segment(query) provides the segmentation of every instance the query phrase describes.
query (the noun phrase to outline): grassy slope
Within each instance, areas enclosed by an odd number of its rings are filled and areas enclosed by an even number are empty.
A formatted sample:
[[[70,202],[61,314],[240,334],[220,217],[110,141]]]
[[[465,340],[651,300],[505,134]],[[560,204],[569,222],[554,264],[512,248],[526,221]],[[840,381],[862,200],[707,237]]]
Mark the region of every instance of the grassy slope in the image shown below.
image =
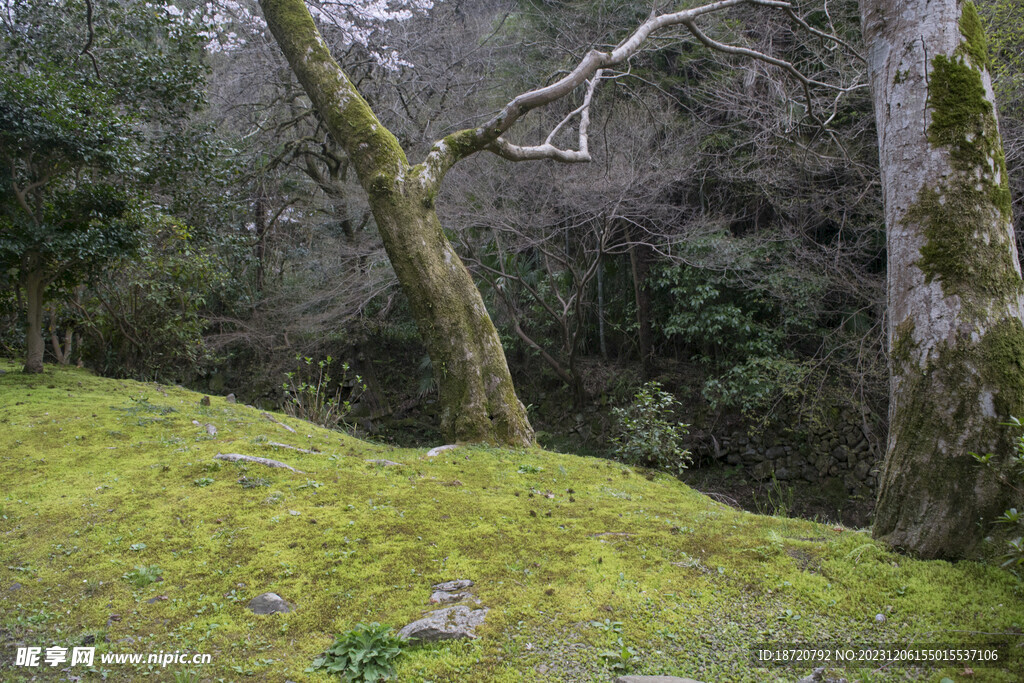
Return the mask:
[[[29,670],[11,670],[14,644],[75,646],[90,632],[112,652],[198,651],[214,653],[213,664],[195,670],[202,680],[327,680],[301,672],[337,633],[365,620],[401,626],[426,611],[430,583],[469,577],[490,613],[478,640],[410,648],[399,660],[399,681],[612,680],[613,672],[599,655],[616,637],[591,621],[622,621],[621,638],[641,654],[638,672],[687,675],[707,681],[793,680],[807,669],[753,669],[747,647],[758,641],[964,642],[964,632],[1019,632],[1024,623],[1020,586],[1003,572],[973,563],[918,562],[888,553],[862,533],[802,521],[758,516],[724,507],[667,476],[631,471],[613,462],[546,452],[461,448],[427,459],[424,451],[378,447],[281,416],[298,430],[295,435],[261,417],[258,411],[217,398],[203,408],[197,394],[171,387],[101,379],[80,370],[49,368],[43,377],[28,377],[0,361],[0,366],[0,520],[0,679],[17,680]],[[243,608],[251,596],[271,590],[298,604],[295,613],[256,617]],[[306,473],[214,462],[216,452],[236,452],[284,460]],[[979,669],[970,680],[954,669],[918,673],[923,680],[1016,681],[1020,672]],[[165,580],[140,589],[122,577],[137,565],[159,565]],[[109,680],[136,680],[147,667],[110,666]],[[903,680],[904,672],[851,671],[854,680]],[[235,482],[242,475],[270,480],[269,486],[246,489]],[[368,465],[363,460],[382,457],[405,463],[400,469]],[[320,450],[310,455],[274,447],[268,440]],[[220,432],[212,437],[191,421],[214,424]],[[157,676],[168,681],[184,667],[172,665]],[[874,624],[876,613],[887,613],[885,625]],[[521,464],[541,471],[521,474]]]

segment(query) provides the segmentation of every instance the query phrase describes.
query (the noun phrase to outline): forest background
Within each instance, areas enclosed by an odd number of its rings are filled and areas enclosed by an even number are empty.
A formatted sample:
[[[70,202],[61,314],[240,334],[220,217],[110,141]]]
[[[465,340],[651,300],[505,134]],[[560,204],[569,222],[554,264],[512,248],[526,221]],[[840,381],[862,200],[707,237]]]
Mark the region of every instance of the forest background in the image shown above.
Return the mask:
[[[885,236],[874,115],[862,64],[852,51],[808,36],[781,15],[740,7],[709,19],[709,35],[783,57],[813,79],[850,89],[812,93],[826,126],[810,118],[800,85],[770,65],[717,53],[674,33],[659,36],[596,93],[591,112],[590,165],[514,164],[489,155],[470,158],[451,171],[435,204],[448,235],[472,273],[503,342],[513,379],[542,446],[605,455],[614,451],[615,408],[629,404],[644,381],[656,380],[679,401],[675,418],[691,425],[688,443],[699,464],[731,462],[727,445],[740,439],[800,444],[852,420],[878,460],[885,451],[888,375],[885,341]],[[337,416],[358,433],[404,445],[440,443],[434,369],[396,281],[349,161],[330,137],[261,20],[257,6],[244,2],[155,4],[98,0],[90,3],[0,2],[4,164],[46,167],[32,205],[51,232],[7,230],[0,239],[0,353],[21,358],[31,337],[46,339],[46,362],[82,364],[104,375],[176,383],[266,407],[282,406],[325,368],[331,379],[319,392],[349,406]],[[411,157],[421,158],[435,139],[485,118],[514,95],[562,76],[589,48],[613,45],[646,17],[651,7],[621,1],[507,2],[417,0],[404,6],[324,4],[320,31],[361,92]],[[1024,196],[1024,21],[1013,1],[984,0],[977,5],[987,28],[1018,237]],[[811,25],[860,45],[858,3],[844,0],[801,8]],[[580,92],[523,122],[540,137],[580,104]],[[28,335],[33,286],[40,288],[40,335]],[[873,472],[841,489],[870,502]],[[25,112],[39,112],[46,126],[25,131]],[[7,215],[17,198],[3,185]],[[34,153],[18,146],[18,140],[35,140]]]

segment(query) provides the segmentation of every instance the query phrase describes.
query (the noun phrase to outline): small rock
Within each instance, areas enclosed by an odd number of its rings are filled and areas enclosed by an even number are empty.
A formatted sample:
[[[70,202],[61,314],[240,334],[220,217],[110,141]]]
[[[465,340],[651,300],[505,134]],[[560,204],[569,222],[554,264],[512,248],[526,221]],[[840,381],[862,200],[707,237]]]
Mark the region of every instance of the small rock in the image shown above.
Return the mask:
[[[443,452],[449,450],[455,449],[458,446],[454,444],[445,445],[436,447],[429,450],[427,454],[428,457],[434,457]]]
[[[236,402],[236,398],[234,394],[233,393],[229,393],[226,397],[225,399],[227,403],[231,404],[235,404]]]
[[[407,625],[398,632],[399,636],[412,640],[431,642],[441,640],[467,638],[475,638],[474,629],[485,621],[488,608],[473,610],[464,606],[455,606],[431,612],[425,617]]]
[[[289,514],[293,516],[300,516],[302,513],[300,511],[292,510],[288,510]]]
[[[874,620],[876,624],[884,624],[886,621],[886,616],[880,613],[876,614]]]
[[[255,614],[263,615],[277,613],[287,613],[292,611],[292,607],[285,600],[275,593],[269,592],[257,596],[250,601],[247,608]]]
[[[683,678],[671,676],[621,676],[615,679],[615,683],[702,683],[692,678]]]
[[[88,634],[82,639],[81,644],[83,646],[88,646],[94,644],[96,640],[96,636],[93,634]]]
[[[205,406],[209,406],[211,405],[211,401],[209,397],[208,396],[204,396],[200,401],[200,405]]]
[[[196,420],[192,420],[191,423],[195,426],[200,426],[200,423]]]
[[[469,588],[474,585],[473,581],[464,579],[462,580],[453,580],[432,585],[432,589],[435,591],[452,592],[461,591]]]
[[[23,585],[17,582],[15,582],[10,585],[8,590],[11,591],[16,591],[21,589]]]
[[[218,432],[217,428],[211,424],[206,424],[205,429],[208,435],[212,436],[216,436]]]
[[[397,466],[402,466],[402,463],[400,463],[385,459],[370,459],[365,461],[366,463],[375,465],[379,465],[384,467]]]
[[[824,667],[814,668],[811,674],[798,680],[797,683],[818,683],[822,681],[825,669]]]
[[[441,591],[436,591],[429,597],[429,602],[432,604],[444,604],[458,602],[469,597],[469,594],[460,592],[456,593]]]

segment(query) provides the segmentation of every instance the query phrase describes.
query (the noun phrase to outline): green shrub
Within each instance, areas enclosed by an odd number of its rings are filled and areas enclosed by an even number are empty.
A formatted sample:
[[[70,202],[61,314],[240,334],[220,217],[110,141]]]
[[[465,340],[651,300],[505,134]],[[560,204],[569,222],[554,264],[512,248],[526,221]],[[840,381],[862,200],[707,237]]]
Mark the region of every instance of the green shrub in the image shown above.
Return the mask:
[[[675,411],[680,405],[673,395],[663,390],[660,383],[652,381],[644,384],[636,394],[628,407],[613,409],[613,414],[618,422],[618,430],[612,441],[616,444],[616,455],[622,460],[630,464],[654,467],[675,474],[681,473],[692,462],[691,454],[681,443],[689,425],[677,422],[673,419]]]
[[[331,356],[314,363],[313,358],[296,355],[298,366],[295,372],[286,373],[287,380],[283,385],[286,395],[285,410],[289,415],[312,422],[321,426],[333,429],[343,423],[351,409],[350,400],[341,398],[349,367],[346,362],[341,365],[342,376],[332,388],[331,366],[334,360]],[[359,375],[355,375],[353,391],[365,388]]]
[[[306,671],[310,672],[321,670],[340,675],[342,680],[350,682],[364,681],[370,683],[394,679],[393,660],[401,654],[405,639],[393,634],[389,627],[374,623],[368,625],[360,623],[353,629],[337,636],[335,641],[324,653],[317,657]]]

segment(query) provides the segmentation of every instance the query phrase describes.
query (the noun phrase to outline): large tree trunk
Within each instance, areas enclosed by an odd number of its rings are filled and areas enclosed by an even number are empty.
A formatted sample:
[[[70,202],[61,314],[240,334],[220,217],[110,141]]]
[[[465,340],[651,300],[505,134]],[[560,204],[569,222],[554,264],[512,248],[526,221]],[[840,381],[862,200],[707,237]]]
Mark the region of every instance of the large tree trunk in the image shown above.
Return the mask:
[[[984,34],[973,4],[952,0],[860,0],[877,124],[887,229],[888,267],[888,336],[891,370],[888,444],[875,515],[874,535],[892,546],[925,557],[967,557],[991,521],[1009,502],[994,473],[979,466],[969,452],[1010,453],[1009,434],[999,423],[1024,414],[1024,326],[1022,322],[1022,284],[1011,220],[1009,188],[990,81]]]
[[[371,205],[384,245],[428,351],[439,387],[442,431],[460,441],[489,442],[523,445],[532,444],[533,434],[522,404],[516,396],[498,334],[487,312],[480,294],[464,265],[443,233],[441,225],[427,197],[420,195],[417,182],[396,183],[391,192],[371,194]]]
[[[26,331],[26,359],[24,369],[24,373],[43,373],[43,358],[45,346],[42,322],[44,292],[46,283],[43,274],[37,270],[29,270],[23,280],[23,285],[26,295],[27,320]]]
[[[454,440],[521,445],[533,444],[533,434],[523,406],[516,396],[500,340],[469,273],[445,237],[432,204],[440,178],[438,158],[428,158],[428,163],[411,166],[394,135],[383,126],[330,54],[302,0],[260,0],[268,24],[294,72],[335,140],[345,149],[370,200],[370,205],[386,250],[428,350],[439,386],[442,430]]]

